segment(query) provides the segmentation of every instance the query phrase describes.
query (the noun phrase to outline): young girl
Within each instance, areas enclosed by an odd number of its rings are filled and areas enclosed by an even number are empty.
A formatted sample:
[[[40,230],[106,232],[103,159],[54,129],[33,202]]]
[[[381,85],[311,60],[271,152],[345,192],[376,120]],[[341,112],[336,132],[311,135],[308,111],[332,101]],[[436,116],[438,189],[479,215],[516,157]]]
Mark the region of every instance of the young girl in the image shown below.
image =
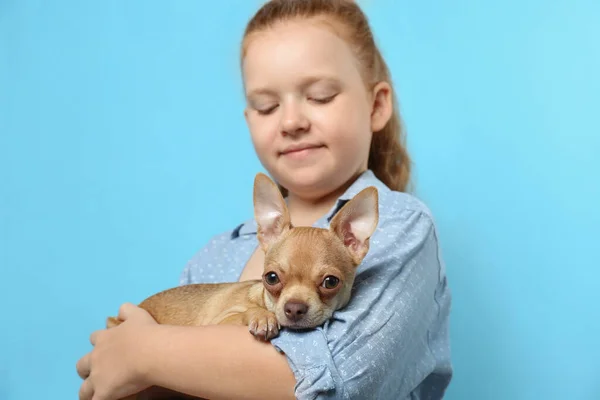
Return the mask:
[[[302,332],[284,330],[268,344],[256,340],[244,326],[183,327],[158,325],[145,311],[131,304],[123,304],[118,315],[126,322],[113,329],[94,332],[90,338],[95,349],[78,361],[77,370],[84,380],[79,394],[82,400],[118,399],[154,385],[209,399],[313,399],[317,398],[386,399],[442,399],[452,374],[449,345],[448,321],[451,298],[430,212],[420,201],[404,192],[409,182],[410,162],[401,139],[401,126],[388,69],[374,42],[367,19],[356,4],[348,0],[273,0],[264,5],[247,25],[242,48],[242,71],[247,103],[245,114],[255,149],[263,166],[281,187],[289,207],[293,225],[325,227],[342,204],[368,185],[378,187],[380,205],[378,229],[372,238],[370,251],[359,268],[351,303],[318,329]],[[249,220],[230,231],[216,236],[193,257],[182,273],[181,284],[261,279],[263,255],[257,244],[255,221]]]

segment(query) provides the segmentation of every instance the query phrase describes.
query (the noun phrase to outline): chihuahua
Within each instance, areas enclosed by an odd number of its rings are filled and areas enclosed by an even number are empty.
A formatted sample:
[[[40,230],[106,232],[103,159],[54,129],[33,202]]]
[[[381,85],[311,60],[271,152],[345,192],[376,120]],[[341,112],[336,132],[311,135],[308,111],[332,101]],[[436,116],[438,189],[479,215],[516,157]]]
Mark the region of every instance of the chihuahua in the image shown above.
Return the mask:
[[[369,251],[369,240],[378,225],[378,193],[375,187],[365,188],[344,205],[331,220],[329,229],[310,227],[293,226],[286,203],[277,185],[264,174],[260,173],[255,176],[253,198],[258,242],[265,255],[263,279],[236,282],[205,284],[190,284],[169,289],[158,293],[144,300],[139,306],[147,311],[160,324],[196,326],[216,324],[244,324],[257,339],[269,340],[278,335],[281,328],[296,329],[308,329],[320,326],[349,302],[357,268]],[[154,397],[149,392],[131,396],[126,400],[170,398],[157,395],[162,388],[156,388]],[[123,322],[114,317],[108,317],[107,328],[116,326]]]

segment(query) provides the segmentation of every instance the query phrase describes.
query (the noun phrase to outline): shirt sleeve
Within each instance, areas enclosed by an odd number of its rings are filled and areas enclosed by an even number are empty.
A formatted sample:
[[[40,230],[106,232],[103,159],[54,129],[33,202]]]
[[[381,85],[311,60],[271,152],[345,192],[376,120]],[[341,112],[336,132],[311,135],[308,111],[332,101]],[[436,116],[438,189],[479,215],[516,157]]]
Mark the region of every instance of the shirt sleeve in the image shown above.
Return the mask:
[[[408,211],[382,222],[371,239],[371,249],[359,269],[351,302],[342,310],[336,311],[332,319],[317,329],[301,333],[285,329],[270,342],[281,352],[285,353],[296,378],[295,394],[298,399],[403,399],[441,399],[449,380],[450,372],[447,336],[447,316],[450,300],[440,259],[435,229],[430,216],[423,211]]]

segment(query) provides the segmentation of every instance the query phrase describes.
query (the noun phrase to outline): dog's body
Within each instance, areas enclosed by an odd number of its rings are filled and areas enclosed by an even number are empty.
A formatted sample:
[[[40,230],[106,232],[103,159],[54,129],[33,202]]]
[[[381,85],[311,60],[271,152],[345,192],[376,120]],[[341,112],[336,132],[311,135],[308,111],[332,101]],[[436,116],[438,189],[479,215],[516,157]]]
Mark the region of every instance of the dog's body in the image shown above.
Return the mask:
[[[276,184],[265,175],[259,174],[255,178],[254,193],[255,219],[258,226],[258,239],[265,256],[263,279],[238,282],[187,285],[165,290],[146,299],[139,306],[149,312],[159,324],[198,326],[221,324],[247,325],[250,332],[258,338],[268,340],[278,335],[280,328],[299,329],[313,328],[322,324],[332,316],[333,312],[344,307],[350,299],[356,268],[368,252],[370,237],[378,224],[378,200],[376,188],[371,187],[363,190],[341,208],[331,221],[329,229],[309,227],[293,227],[286,204]],[[162,388],[153,388],[126,399],[158,399],[191,398]],[[120,321],[112,316],[107,319],[107,328],[119,325]]]
[[[272,308],[272,304],[265,296],[265,290],[262,280],[251,280],[249,281],[208,284],[193,284],[169,289],[158,293],[144,300],[139,306],[149,312],[152,317],[160,324],[187,326],[198,326],[226,324],[250,325],[251,321],[256,323],[256,329],[250,331],[255,335],[271,339],[277,332],[277,322],[274,315],[268,311]],[[121,323],[115,317],[109,317],[107,327],[113,327]],[[271,329],[266,329],[271,323]]]

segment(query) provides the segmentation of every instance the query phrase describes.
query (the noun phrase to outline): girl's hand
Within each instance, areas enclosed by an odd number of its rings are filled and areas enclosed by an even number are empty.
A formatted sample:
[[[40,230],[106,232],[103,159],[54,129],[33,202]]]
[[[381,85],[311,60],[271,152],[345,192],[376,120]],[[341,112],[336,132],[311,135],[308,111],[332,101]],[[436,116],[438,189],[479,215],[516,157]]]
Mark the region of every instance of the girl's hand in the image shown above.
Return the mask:
[[[112,328],[93,332],[89,339],[95,348],[79,360],[76,366],[78,374],[84,381],[80,388],[79,395],[79,400],[117,400],[139,392],[151,386],[146,380],[145,371],[147,367],[143,361],[145,337],[150,334],[151,328],[159,326],[148,312],[130,303],[125,303],[120,307],[118,318],[124,322],[117,326]]]

